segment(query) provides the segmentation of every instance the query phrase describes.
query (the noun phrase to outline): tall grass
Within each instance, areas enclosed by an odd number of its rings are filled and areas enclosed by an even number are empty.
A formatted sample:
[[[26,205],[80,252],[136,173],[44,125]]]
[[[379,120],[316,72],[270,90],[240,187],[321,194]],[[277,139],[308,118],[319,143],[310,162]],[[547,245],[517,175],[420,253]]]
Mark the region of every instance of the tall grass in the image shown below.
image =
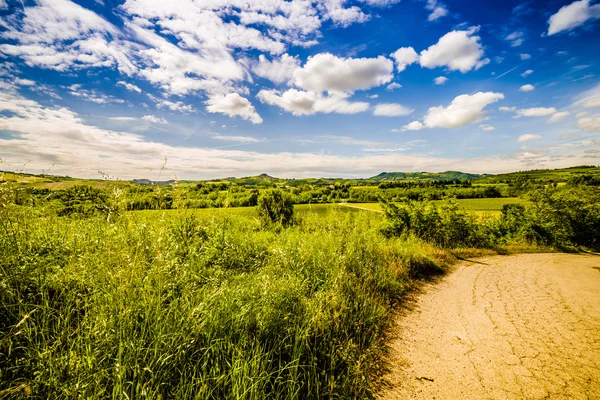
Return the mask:
[[[305,213],[294,226],[279,230],[261,226],[257,218],[241,216],[200,219],[189,213],[124,214],[109,220],[102,216],[80,217],[61,217],[42,209],[3,203],[0,207],[0,398],[83,399],[265,399],[369,398],[385,344],[385,334],[390,325],[393,308],[411,286],[414,278],[443,269],[446,253],[413,238],[384,238],[379,232],[381,219],[374,213],[355,212]]]

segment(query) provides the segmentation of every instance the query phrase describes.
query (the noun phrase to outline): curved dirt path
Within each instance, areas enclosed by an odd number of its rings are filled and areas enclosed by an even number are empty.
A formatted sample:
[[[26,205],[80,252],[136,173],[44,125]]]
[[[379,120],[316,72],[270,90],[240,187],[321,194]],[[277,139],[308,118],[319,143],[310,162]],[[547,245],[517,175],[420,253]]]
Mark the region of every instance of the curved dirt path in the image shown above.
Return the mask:
[[[524,254],[512,256],[494,256],[461,265],[439,282],[425,286],[423,293],[416,296],[412,306],[399,317],[397,336],[393,341],[389,359],[390,373],[384,377],[388,384],[379,397],[383,399],[518,399],[522,398],[545,399],[600,399],[600,256],[559,254]]]

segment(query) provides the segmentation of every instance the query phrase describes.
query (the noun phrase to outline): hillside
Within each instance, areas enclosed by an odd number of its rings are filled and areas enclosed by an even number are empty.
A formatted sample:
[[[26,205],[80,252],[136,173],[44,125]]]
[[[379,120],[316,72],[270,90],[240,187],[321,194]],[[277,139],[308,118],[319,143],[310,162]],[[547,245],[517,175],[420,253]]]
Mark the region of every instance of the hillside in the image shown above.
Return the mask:
[[[559,169],[543,169],[523,171],[488,176],[478,179],[473,183],[484,183],[488,184],[509,183],[519,180],[527,181],[554,182],[566,182],[570,177],[581,175],[600,175],[600,167],[594,166],[576,166],[574,167]]]
[[[490,176],[489,174],[474,174],[457,171],[448,171],[439,173],[433,172],[383,172],[376,176],[369,178],[369,180],[382,181],[405,180],[458,180],[462,181],[478,179],[483,177]]]

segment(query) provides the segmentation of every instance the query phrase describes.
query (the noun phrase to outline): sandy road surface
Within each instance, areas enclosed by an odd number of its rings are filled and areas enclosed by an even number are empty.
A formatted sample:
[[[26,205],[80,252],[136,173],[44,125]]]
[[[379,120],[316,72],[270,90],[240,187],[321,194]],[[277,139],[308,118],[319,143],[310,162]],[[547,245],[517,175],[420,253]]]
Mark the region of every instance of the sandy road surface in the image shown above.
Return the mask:
[[[379,397],[386,399],[544,399],[600,399],[600,256],[559,254],[526,254],[511,256],[495,256],[460,265],[440,282],[429,285],[418,295],[410,308],[399,317],[397,336],[392,343],[392,351],[389,359],[390,373],[385,377],[391,387],[384,389]]]

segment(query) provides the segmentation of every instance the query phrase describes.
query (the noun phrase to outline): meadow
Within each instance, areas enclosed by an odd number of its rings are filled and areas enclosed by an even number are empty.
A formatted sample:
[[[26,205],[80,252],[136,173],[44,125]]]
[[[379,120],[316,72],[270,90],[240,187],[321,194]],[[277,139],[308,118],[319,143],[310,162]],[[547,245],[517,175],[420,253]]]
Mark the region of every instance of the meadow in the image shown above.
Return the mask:
[[[64,189],[25,186],[17,180],[5,179],[0,188],[0,398],[81,399],[263,399],[374,398],[380,384],[391,322],[408,294],[424,280],[444,273],[459,257],[520,251],[593,250],[600,248],[600,208],[597,178],[578,178],[561,185],[529,185],[523,197],[395,201],[380,195],[380,203],[355,204],[349,203],[294,204],[306,190],[294,194],[292,186],[234,189],[226,185],[220,192],[255,196],[251,207],[186,208],[186,190],[199,191],[224,182],[165,187],[157,184],[140,189],[157,195],[158,209],[132,210],[130,195],[140,188],[130,183],[105,184],[104,188],[80,184]],[[425,198],[450,186],[472,190],[462,183],[395,183],[380,191],[422,190]],[[497,212],[496,218],[479,220],[471,212]],[[334,189],[342,193],[353,186],[338,182]],[[324,190],[323,186],[311,186],[309,190]]]

